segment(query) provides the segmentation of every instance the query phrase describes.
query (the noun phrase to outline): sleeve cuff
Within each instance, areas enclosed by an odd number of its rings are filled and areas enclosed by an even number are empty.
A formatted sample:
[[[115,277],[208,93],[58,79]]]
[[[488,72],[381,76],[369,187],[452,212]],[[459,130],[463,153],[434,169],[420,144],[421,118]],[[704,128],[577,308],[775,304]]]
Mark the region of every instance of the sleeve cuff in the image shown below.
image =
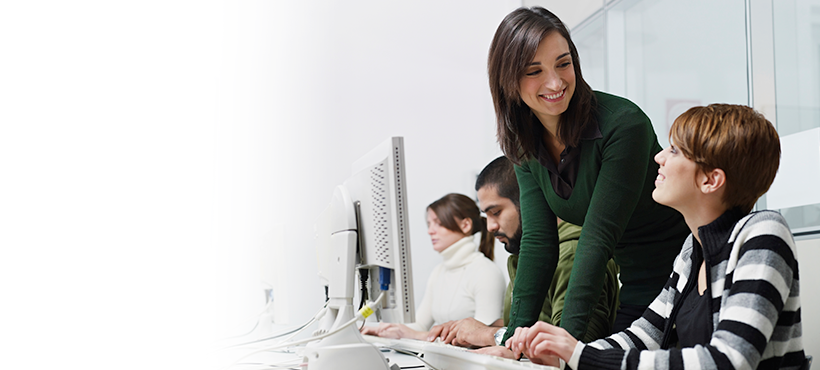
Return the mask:
[[[578,369],[579,362],[581,354],[585,348],[585,344],[580,341],[578,341],[572,354],[567,365],[572,369]]]

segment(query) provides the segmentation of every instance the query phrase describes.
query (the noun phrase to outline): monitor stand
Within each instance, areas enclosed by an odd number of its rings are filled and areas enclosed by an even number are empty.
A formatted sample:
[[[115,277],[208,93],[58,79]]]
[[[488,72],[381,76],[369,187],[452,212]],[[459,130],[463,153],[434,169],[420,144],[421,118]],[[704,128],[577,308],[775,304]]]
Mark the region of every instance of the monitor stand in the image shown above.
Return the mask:
[[[308,370],[356,370],[361,369],[372,370],[391,370],[390,365],[379,349],[365,340],[355,325],[350,325],[342,330],[315,343],[306,346],[303,356]],[[335,328],[353,319],[355,314],[352,304],[335,305],[331,300],[328,305],[328,312],[322,319],[320,323],[320,331],[326,328]]]
[[[329,240],[330,271],[327,277],[328,285],[327,313],[319,320],[319,330],[313,335],[320,335],[331,332],[354,319],[357,313],[353,305],[353,292],[358,234],[355,230],[355,211],[344,189],[337,189],[333,200],[337,218],[353,223],[336,227]],[[306,346],[303,356],[309,370],[349,370],[359,369],[390,370],[390,366],[380,350],[365,340],[354,323],[329,336]]]

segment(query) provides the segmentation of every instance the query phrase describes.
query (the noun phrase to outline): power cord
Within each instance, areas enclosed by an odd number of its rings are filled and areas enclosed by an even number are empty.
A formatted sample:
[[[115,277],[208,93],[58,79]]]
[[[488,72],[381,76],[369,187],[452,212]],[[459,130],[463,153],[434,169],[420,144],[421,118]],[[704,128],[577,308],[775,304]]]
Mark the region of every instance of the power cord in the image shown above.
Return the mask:
[[[399,353],[416,357],[418,359],[423,362],[426,366],[433,370],[439,370],[421,357],[421,355],[413,352],[387,346],[387,347],[384,348],[388,348],[398,353]]]
[[[360,309],[366,304],[366,300],[369,298],[366,284],[369,277],[369,270],[365,268],[366,269],[359,269],[360,286],[361,296],[360,304],[359,309]]]
[[[268,337],[252,341],[237,344],[226,347],[224,349],[239,347],[250,345],[279,338],[287,335],[291,335],[286,338],[282,340],[285,341],[289,340],[302,332],[322,317],[323,317],[327,310],[327,301],[322,309],[315,314],[309,321],[302,325],[290,330]]]
[[[269,301],[259,313],[255,315],[255,322],[252,328],[248,331],[243,334],[237,335],[232,336],[221,339],[226,341],[229,340],[243,337],[248,335],[254,332],[259,326],[260,318],[264,313],[268,311],[268,310],[272,304],[272,301]]]
[[[374,313],[373,307],[380,303],[384,297],[385,294],[383,290],[377,299],[358,311],[354,318],[348,321],[336,328],[326,333],[314,336],[306,339],[278,344],[278,345],[257,350],[243,356],[227,367],[228,368],[238,363],[242,360],[258,353],[275,350],[277,349],[299,345],[322,339],[335,334],[345,329],[360,319],[365,319]]]
[[[359,309],[363,307],[366,302],[366,300],[369,296],[367,288],[367,281],[369,277],[369,269],[363,268],[365,269],[359,269],[360,287],[360,291],[361,299]],[[361,331],[366,323],[364,320],[358,330]]]
[[[237,363],[232,366],[256,366],[256,369],[263,370],[272,369],[270,370],[281,369],[286,369],[301,370],[303,369],[301,360],[289,360],[276,363],[269,364],[263,363]]]

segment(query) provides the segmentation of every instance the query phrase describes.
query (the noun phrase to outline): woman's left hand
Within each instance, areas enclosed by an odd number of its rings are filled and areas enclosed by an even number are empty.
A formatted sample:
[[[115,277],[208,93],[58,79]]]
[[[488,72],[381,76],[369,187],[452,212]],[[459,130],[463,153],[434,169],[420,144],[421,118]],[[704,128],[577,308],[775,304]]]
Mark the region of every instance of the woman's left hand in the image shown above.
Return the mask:
[[[578,341],[562,328],[558,327],[540,321],[529,328],[516,328],[515,334],[504,344],[513,351],[514,355],[518,358],[522,354],[528,358],[534,363],[553,366],[559,366],[558,358],[562,359],[568,363],[578,342]]]
[[[380,323],[378,327],[366,326],[361,330],[362,334],[374,335],[385,338],[394,338],[392,339],[408,338],[420,340],[425,340],[428,332],[419,332],[410,328],[404,324],[392,323]]]
[[[484,347],[474,350],[469,351],[476,353],[490,355],[499,357],[511,359],[517,359],[513,355],[512,351],[507,348],[503,346],[491,346],[487,347]]]

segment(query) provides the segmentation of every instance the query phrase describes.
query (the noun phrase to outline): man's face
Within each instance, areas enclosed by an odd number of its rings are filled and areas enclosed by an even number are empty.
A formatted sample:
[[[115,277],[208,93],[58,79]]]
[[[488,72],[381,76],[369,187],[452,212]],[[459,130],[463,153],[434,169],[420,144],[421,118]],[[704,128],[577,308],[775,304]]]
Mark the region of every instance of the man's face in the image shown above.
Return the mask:
[[[518,209],[511,199],[499,196],[496,186],[484,186],[478,190],[479,208],[486,214],[488,231],[493,232],[495,237],[504,244],[507,251],[513,254],[518,254],[522,232],[521,227],[521,222]]]

